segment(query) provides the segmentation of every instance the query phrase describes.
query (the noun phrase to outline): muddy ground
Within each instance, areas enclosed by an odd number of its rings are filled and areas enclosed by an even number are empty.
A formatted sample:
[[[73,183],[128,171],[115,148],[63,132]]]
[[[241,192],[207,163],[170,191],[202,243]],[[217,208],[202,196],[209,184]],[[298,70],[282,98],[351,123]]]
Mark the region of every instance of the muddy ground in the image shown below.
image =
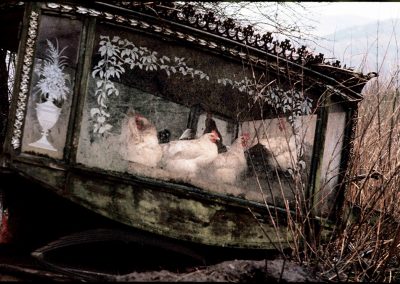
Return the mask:
[[[104,273],[98,270],[87,270],[83,267],[76,267],[69,269],[65,269],[61,266],[56,266],[52,267],[31,256],[25,252],[0,247],[0,282],[43,281],[66,282],[72,281],[85,282],[99,281],[124,282],[244,282],[249,283],[284,282],[320,282],[320,279],[311,272],[295,263],[290,261],[285,261],[281,258],[266,260],[230,260],[207,266],[197,266],[171,269],[147,270],[142,266],[135,271],[135,267],[131,267],[131,272],[127,273]]]
[[[178,274],[165,271],[157,271],[142,273],[132,273],[117,277],[115,281],[163,281],[178,282],[182,281],[195,282],[248,282],[252,283],[269,282],[320,282],[317,278],[303,268],[291,262],[285,262],[281,259],[275,260],[263,260],[259,261],[245,260],[239,260],[227,261],[211,266],[201,268],[197,268],[192,272]],[[284,270],[281,269],[284,264]]]
[[[0,264],[0,282],[21,281],[35,281],[48,280],[57,282],[76,281],[88,282],[95,281],[128,282],[232,282],[251,283],[284,282],[321,282],[318,278],[312,275],[303,268],[293,263],[286,262],[282,271],[283,260],[256,261],[246,260],[233,260],[206,267],[198,267],[189,272],[178,273],[165,270],[142,272],[133,272],[123,275],[104,275],[106,274],[91,275],[87,277],[77,276],[56,272],[40,267],[31,267]]]

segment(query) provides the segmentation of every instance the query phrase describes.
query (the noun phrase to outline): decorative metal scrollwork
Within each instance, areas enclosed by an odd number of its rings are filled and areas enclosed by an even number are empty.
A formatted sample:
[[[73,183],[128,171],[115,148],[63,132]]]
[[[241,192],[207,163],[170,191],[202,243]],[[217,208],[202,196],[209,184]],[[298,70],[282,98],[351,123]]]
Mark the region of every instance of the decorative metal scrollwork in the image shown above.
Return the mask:
[[[230,18],[222,20],[215,16],[214,12],[202,13],[197,10],[189,3],[185,3],[180,6],[176,6],[172,3],[166,2],[153,2],[149,3],[113,1],[113,5],[120,6],[137,11],[146,11],[151,10],[161,16],[177,22],[203,30],[259,49],[271,54],[294,62],[298,64],[316,64],[321,63],[339,67],[341,66],[339,61],[332,63],[324,59],[323,55],[314,55],[310,52],[305,50],[304,46],[297,49],[294,48],[288,39],[282,41],[274,40],[271,32],[261,35],[255,32],[254,28],[251,24],[244,28]],[[89,15],[103,18],[121,23],[126,23],[133,26],[138,26],[144,29],[155,26],[143,21],[135,19],[130,19],[117,15],[113,15],[107,12],[103,12],[81,6],[75,7],[76,13]],[[62,9],[64,5],[51,3],[46,5],[52,9]],[[171,32],[176,34],[179,38],[183,38],[181,33]],[[198,40],[199,44],[204,46],[204,40]],[[167,35],[171,34],[170,30],[164,29]],[[159,26],[153,30],[160,32]],[[184,37],[189,38],[189,34]]]
[[[11,142],[14,149],[19,148],[21,143],[21,137],[23,121],[25,115],[25,111],[27,103],[27,96],[29,88],[30,78],[30,74],[32,67],[33,63],[34,47],[36,36],[37,38],[38,20],[39,14],[33,11],[32,11],[29,22],[29,26],[27,36],[26,47],[23,59],[24,65],[23,63],[22,70],[21,79],[18,97],[16,113],[16,119],[15,117],[13,136]]]
[[[340,61],[336,60],[332,62],[324,58],[324,54],[315,55],[304,46],[297,48],[293,47],[291,42],[287,39],[280,41],[273,38],[271,31],[261,35],[255,32],[254,26],[249,25],[245,28],[230,18],[222,20],[218,18],[213,12],[203,13],[199,10],[195,9],[190,3],[184,3],[180,5],[171,2],[159,1],[151,2],[111,1],[111,4],[135,11],[149,13],[153,14],[156,13],[158,17],[163,18],[208,32],[255,48],[280,58],[305,66],[309,66],[315,64],[321,64],[328,65],[353,71],[352,69],[341,66]],[[123,17],[105,12],[87,8],[80,6],[75,6],[75,12],[81,14],[85,14],[128,25],[139,27],[143,29],[152,29],[156,32],[174,36],[204,46],[209,46],[216,49],[215,44],[188,34],[173,31],[169,28],[148,23],[135,17]],[[62,4],[47,4],[47,8],[62,10]],[[230,49],[219,44],[218,48],[224,52]],[[368,78],[362,74],[357,74],[362,78]],[[228,53],[237,55],[236,51]]]

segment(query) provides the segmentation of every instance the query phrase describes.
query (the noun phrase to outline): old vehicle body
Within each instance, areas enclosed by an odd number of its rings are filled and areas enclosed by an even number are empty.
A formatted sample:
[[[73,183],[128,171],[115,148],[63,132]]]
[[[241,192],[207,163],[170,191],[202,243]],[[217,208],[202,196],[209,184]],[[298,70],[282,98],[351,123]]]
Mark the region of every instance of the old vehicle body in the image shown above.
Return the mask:
[[[340,67],[339,63],[326,62],[322,55],[314,56],[303,47],[295,50],[288,41],[274,41],[270,33],[263,36],[255,34],[251,27],[243,28],[228,20],[216,20],[211,13],[202,15],[187,4],[177,9],[167,4],[149,4],[99,1],[87,2],[54,2],[4,3],[0,11],[1,15],[16,15],[11,24],[1,28],[13,35],[10,46],[0,46],[18,55],[6,133],[0,158],[2,175],[16,174],[31,181],[35,181],[60,196],[105,217],[135,228],[180,240],[214,246],[259,249],[273,248],[278,244],[292,241],[287,229],[287,214],[295,214],[299,202],[308,202],[310,210],[322,223],[334,219],[341,205],[343,192],[341,183],[347,164],[361,90],[370,77]],[[184,141],[181,136],[186,129],[191,129],[196,139],[213,128],[217,128],[222,143],[217,155],[233,152],[235,140],[246,134],[245,165],[242,159],[238,166],[221,171],[215,166],[190,163],[177,170],[162,165],[162,150],[173,141]],[[134,156],[130,147],[146,141],[141,123],[156,131],[158,142],[149,149],[147,143]],[[281,145],[286,156],[281,158],[270,143]],[[147,119],[139,122],[138,115]]]

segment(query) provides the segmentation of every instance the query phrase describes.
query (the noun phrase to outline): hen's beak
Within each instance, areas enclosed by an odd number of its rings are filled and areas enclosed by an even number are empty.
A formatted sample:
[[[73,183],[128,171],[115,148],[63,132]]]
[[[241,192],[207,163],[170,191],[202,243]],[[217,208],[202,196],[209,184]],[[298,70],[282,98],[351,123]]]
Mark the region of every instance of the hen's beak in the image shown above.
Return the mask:
[[[211,141],[214,143],[215,143],[220,140],[219,136],[218,136],[214,135],[216,136],[211,137]]]

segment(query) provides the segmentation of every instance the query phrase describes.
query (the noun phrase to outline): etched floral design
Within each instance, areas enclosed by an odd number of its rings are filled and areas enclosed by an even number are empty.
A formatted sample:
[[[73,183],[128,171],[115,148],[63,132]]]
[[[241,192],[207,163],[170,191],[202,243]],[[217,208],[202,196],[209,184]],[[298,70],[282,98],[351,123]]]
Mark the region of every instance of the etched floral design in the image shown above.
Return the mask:
[[[56,40],[56,46],[49,40],[47,40],[47,48],[48,46],[46,57],[41,65],[35,70],[39,77],[39,79],[35,87],[40,94],[40,98],[42,102],[49,100],[53,102],[55,105],[60,106],[70,92],[69,84],[70,76],[63,71],[67,65],[67,57],[61,54],[66,50],[67,46],[60,50],[57,39]]]
[[[95,120],[93,132],[99,134],[107,133],[113,126],[106,121],[111,116],[107,110],[108,98],[111,96],[119,96],[119,91],[111,80],[113,78],[119,79],[121,75],[125,73],[125,68],[133,69],[138,68],[147,71],[155,71],[164,70],[168,76],[177,73],[187,76],[197,77],[201,79],[209,80],[209,76],[201,70],[197,70],[186,65],[185,58],[175,57],[172,59],[164,55],[160,56],[156,51],[152,51],[145,47],[138,46],[126,39],[122,39],[115,35],[111,40],[109,36],[100,36],[99,51],[101,58],[94,67],[92,73],[92,78],[97,78],[95,95],[97,98],[98,107],[91,108],[90,113],[91,117]]]
[[[34,89],[39,95],[39,101],[36,105],[36,113],[39,124],[42,130],[40,139],[29,144],[29,146],[57,152],[59,150],[53,146],[48,139],[50,133],[50,129],[54,127],[58,120],[61,113],[61,106],[67,96],[70,92],[70,88],[68,87],[69,79],[69,74],[64,73],[64,69],[67,65],[67,56],[62,55],[66,47],[60,50],[57,39],[56,40],[56,46],[50,40],[46,40],[47,46],[45,59],[42,62],[38,61],[35,71],[39,77],[38,82],[35,84]]]
[[[223,86],[229,85],[241,92],[245,92],[254,99],[254,103],[258,101],[269,105],[279,111],[285,114],[288,114],[288,118],[291,123],[294,123],[296,117],[311,114],[312,110],[312,99],[303,95],[303,93],[293,89],[285,90],[272,84],[275,82],[273,81],[267,84],[255,83],[246,77],[245,79],[240,81],[235,81],[227,78],[219,79],[217,83],[225,85]]]
[[[125,68],[133,69],[138,68],[147,71],[159,71],[163,70],[168,76],[177,73],[195,78],[210,80],[210,77],[203,71],[187,66],[184,58],[175,57],[172,59],[164,55],[159,55],[156,51],[152,51],[145,47],[137,46],[128,40],[115,36],[111,38],[108,36],[100,36],[99,48],[98,51],[101,58],[94,67],[92,73],[92,77],[96,79],[96,87],[95,94],[98,106],[90,109],[90,115],[94,120],[93,133],[98,134],[107,133],[113,126],[106,121],[110,116],[108,110],[108,100],[110,96],[119,96],[119,91],[111,80],[114,78],[118,79],[126,72]],[[310,114],[312,109],[312,100],[306,97],[300,92],[293,89],[286,91],[270,84],[254,84],[247,77],[241,81],[235,81],[228,78],[217,79],[215,83],[225,85],[230,85],[241,92],[244,92],[253,97],[255,101],[259,100],[289,115],[289,119],[292,123],[297,116]]]

